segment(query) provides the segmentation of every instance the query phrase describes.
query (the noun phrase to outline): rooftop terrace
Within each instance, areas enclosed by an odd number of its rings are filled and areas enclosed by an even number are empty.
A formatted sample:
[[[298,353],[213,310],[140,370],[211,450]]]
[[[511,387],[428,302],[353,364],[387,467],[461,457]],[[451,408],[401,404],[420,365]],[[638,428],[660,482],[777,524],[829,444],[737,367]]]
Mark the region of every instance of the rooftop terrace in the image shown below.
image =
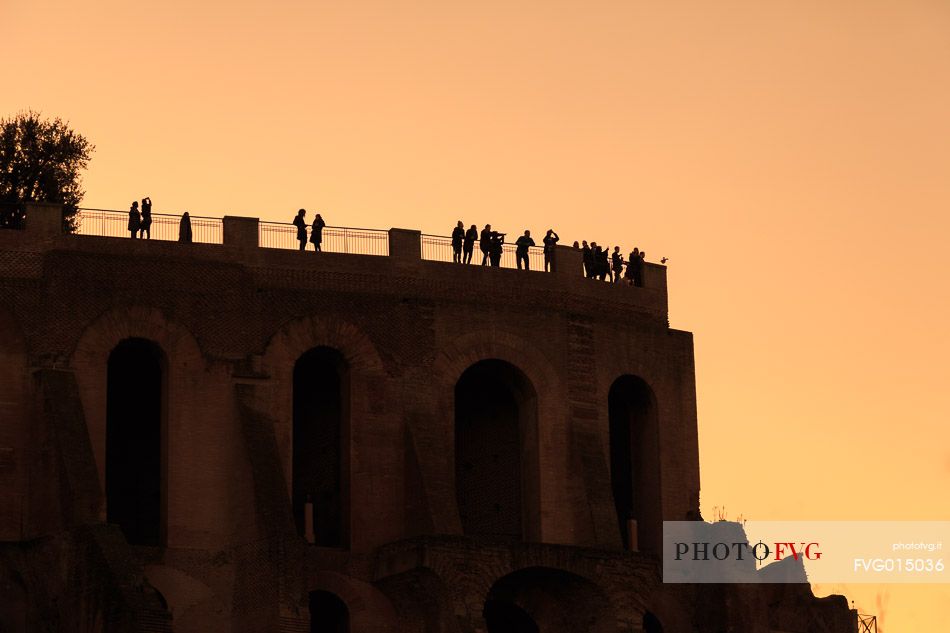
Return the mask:
[[[60,205],[29,204],[24,230],[0,230],[0,250],[42,252],[61,249],[110,253],[129,253],[143,257],[186,254],[197,259],[225,260],[253,267],[350,272],[354,269],[383,276],[408,275],[433,278],[440,283],[477,283],[481,286],[517,287],[562,292],[582,301],[589,299],[608,305],[618,303],[666,317],[667,309],[666,266],[646,262],[643,288],[583,278],[582,252],[569,246],[556,246],[550,272],[545,272],[543,248],[529,248],[530,271],[516,271],[514,244],[505,244],[500,269],[480,265],[480,253],[477,247],[473,264],[454,263],[450,237],[424,234],[420,231],[397,228],[387,230],[331,226],[323,228],[323,252],[299,252],[295,225],[237,216],[211,217],[191,216],[193,243],[178,243],[179,215],[152,213],[151,239],[130,239],[127,228],[128,214],[123,211],[84,208],[79,210],[77,231],[73,234],[63,233]],[[0,265],[0,276],[7,274]]]

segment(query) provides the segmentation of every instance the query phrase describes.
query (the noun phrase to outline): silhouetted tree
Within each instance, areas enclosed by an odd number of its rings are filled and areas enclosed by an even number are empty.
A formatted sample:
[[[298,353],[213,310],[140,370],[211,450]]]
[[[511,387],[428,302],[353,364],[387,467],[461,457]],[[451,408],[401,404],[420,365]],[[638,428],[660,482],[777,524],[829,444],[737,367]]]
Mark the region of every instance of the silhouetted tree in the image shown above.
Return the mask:
[[[0,228],[22,228],[25,216],[25,202],[46,202],[64,205],[64,230],[75,231],[77,208],[84,194],[81,184],[81,171],[85,169],[95,148],[86,138],[69,128],[68,124],[57,118],[50,120],[33,111],[26,111],[8,119],[0,120]]]

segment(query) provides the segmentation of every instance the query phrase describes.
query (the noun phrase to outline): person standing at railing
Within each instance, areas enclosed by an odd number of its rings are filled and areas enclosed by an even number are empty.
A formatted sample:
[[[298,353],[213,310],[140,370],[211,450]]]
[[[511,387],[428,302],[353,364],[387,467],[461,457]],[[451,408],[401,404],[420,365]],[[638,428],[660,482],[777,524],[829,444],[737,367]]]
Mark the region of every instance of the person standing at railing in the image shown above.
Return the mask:
[[[301,208],[293,221],[294,226],[296,226],[297,230],[296,238],[299,242],[299,251],[305,251],[307,240],[307,225],[305,220],[306,210]]]
[[[483,254],[482,266],[486,265],[489,262],[492,243],[492,232],[490,224],[486,224],[484,229],[480,232],[480,249]]]
[[[152,203],[149,196],[142,199],[141,212],[140,238],[150,239],[150,227],[152,223],[152,215],[151,213]]]
[[[594,276],[593,252],[585,239],[582,243],[582,258],[585,277],[591,280]]]
[[[609,260],[609,246],[603,248],[599,246],[595,252],[596,256],[596,266],[598,270],[598,276],[601,281],[609,280],[611,283],[613,280]]]
[[[179,226],[179,242],[184,243],[192,243],[192,230],[189,212],[185,211],[182,215]]]
[[[550,269],[550,265],[553,259],[556,245],[559,240],[559,236],[553,229],[549,229],[543,239],[544,266],[547,273]]]
[[[322,214],[317,213],[312,224],[310,240],[314,245],[316,251],[318,252],[322,250],[321,243],[322,245],[322,231],[326,224],[321,215]]]
[[[611,260],[613,272],[613,282],[618,284],[621,280],[623,268],[623,258],[619,246],[615,246],[614,251],[611,256]]]
[[[629,276],[632,280],[634,286],[639,287],[643,287],[643,259],[640,254],[639,249],[635,247],[630,254],[628,265],[628,272]]]
[[[463,222],[459,220],[451,235],[451,244],[453,252],[453,263],[461,263],[462,255],[462,246],[465,233]]]
[[[138,206],[138,201],[133,201],[129,211],[128,229],[130,233],[130,237],[133,239],[137,238],[140,228],[141,222],[141,218]]]
[[[495,231],[491,231],[489,237],[489,250],[488,254],[490,261],[491,267],[500,267],[500,263],[503,251],[503,247],[505,234]]]
[[[518,270],[522,269],[522,261],[524,264],[524,269],[529,270],[529,264],[528,251],[529,247],[535,246],[535,242],[530,236],[530,230],[525,230],[523,235],[516,240],[516,260]]]
[[[465,234],[463,244],[463,262],[466,264],[470,264],[472,260],[473,254],[474,244],[479,238],[477,227],[473,224]]]

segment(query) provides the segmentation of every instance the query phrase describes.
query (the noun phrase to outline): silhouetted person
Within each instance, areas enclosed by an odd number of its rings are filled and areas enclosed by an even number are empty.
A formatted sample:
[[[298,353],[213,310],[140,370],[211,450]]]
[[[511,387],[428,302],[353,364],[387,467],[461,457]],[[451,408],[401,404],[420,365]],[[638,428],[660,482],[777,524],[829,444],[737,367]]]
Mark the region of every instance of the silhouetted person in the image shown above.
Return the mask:
[[[484,229],[480,232],[480,249],[483,254],[483,259],[481,265],[486,265],[489,261],[489,257],[492,239],[492,232],[490,224],[486,224]]]
[[[550,265],[553,260],[556,245],[559,240],[559,236],[550,228],[543,239],[544,264],[546,272],[550,270]]]
[[[451,242],[453,253],[453,263],[461,263],[462,257],[462,247],[465,234],[464,226],[461,220],[459,220],[451,235]]]
[[[489,256],[491,267],[500,267],[500,263],[503,251],[503,247],[505,234],[495,231],[491,231],[489,236],[490,240],[489,245]]]
[[[524,269],[529,271],[529,260],[528,255],[529,251],[529,247],[535,246],[535,242],[530,236],[530,230],[525,230],[524,234],[516,240],[516,261],[518,270],[522,269],[522,261],[524,264]]]
[[[192,228],[189,214],[186,210],[182,215],[179,226],[179,242],[186,243],[192,243]]]
[[[150,227],[152,223],[152,215],[151,213],[152,203],[149,196],[142,199],[141,212],[140,237],[150,239]]]
[[[307,225],[305,220],[306,210],[301,208],[293,221],[294,226],[297,228],[296,238],[299,242],[299,251],[305,251],[307,240]]]
[[[612,274],[610,268],[609,251],[609,247],[601,249],[598,255],[598,260],[597,262],[599,274],[599,279],[602,281],[609,278],[612,283]]]
[[[130,207],[128,225],[127,227],[130,233],[131,239],[136,239],[140,228],[141,218],[138,206],[138,202],[134,201]]]
[[[594,277],[593,252],[585,239],[582,243],[582,257],[585,277],[590,279]]]
[[[477,227],[473,224],[465,234],[463,244],[463,262],[466,264],[470,264],[472,260],[473,254],[474,244],[479,238]]]
[[[604,281],[609,273],[608,255],[606,251],[595,242],[591,242],[592,256],[592,275],[589,275],[590,278],[597,278]]]
[[[639,249],[635,247],[630,254],[627,263],[626,270],[624,276],[625,281],[630,285],[636,285],[635,274],[637,264],[636,266],[635,260],[639,260]]]
[[[639,287],[643,287],[643,276],[644,262],[638,248],[634,248],[633,252],[630,254],[630,258],[628,264],[628,269],[632,269],[632,277],[634,286]]]
[[[322,251],[322,232],[326,224],[321,215],[322,214],[317,213],[313,221],[311,228],[310,242],[313,243],[317,252]]]
[[[611,261],[613,273],[613,282],[618,283],[621,281],[623,269],[623,258],[619,246],[615,246],[614,250],[611,256]]]

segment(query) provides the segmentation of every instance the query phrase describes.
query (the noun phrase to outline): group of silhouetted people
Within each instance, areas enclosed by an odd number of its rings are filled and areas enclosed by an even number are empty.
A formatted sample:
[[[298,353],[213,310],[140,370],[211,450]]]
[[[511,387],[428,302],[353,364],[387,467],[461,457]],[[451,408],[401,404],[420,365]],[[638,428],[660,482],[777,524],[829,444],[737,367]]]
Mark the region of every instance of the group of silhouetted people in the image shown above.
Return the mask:
[[[321,215],[318,212],[310,226],[311,230],[309,238],[309,242],[313,244],[316,252],[322,251],[323,230],[326,224]],[[299,250],[304,251],[308,242],[306,216],[306,210],[301,208],[293,221],[293,223],[297,230],[296,237],[299,243]]]
[[[596,279],[642,287],[645,267],[645,252],[634,248],[625,261],[619,246],[615,246],[612,253],[595,242],[589,243],[585,240],[580,244],[575,241],[573,247],[581,251],[585,276],[589,279]],[[451,234],[451,243],[454,263],[471,264],[476,241],[482,254],[481,266],[500,267],[506,234],[492,229],[491,224],[487,224],[480,232],[474,223],[466,230],[460,219]],[[322,251],[323,229],[327,226],[320,213],[316,214],[310,226],[309,238],[306,210],[301,208],[293,220],[300,251],[304,251],[308,241],[314,245],[314,251]],[[128,229],[131,238],[150,239],[150,229],[152,222],[152,200],[146,196],[141,202],[134,201],[129,209]],[[529,249],[537,245],[528,229],[514,241],[516,264],[518,269],[530,270]],[[559,237],[553,229],[549,229],[543,239],[544,271],[550,271]],[[189,213],[184,211],[179,224],[179,242],[192,243],[192,229]]]
[[[138,201],[133,201],[129,211],[127,229],[132,239],[150,239],[150,230],[152,223],[152,202],[149,196],[142,199],[140,208]],[[186,243],[192,243],[192,230],[189,212],[185,211],[181,217],[179,223],[179,242]]]
[[[473,223],[466,232],[462,221],[458,221],[451,235],[451,242],[454,262],[468,264],[472,262],[475,243],[478,242],[482,257],[481,265],[489,265],[493,267],[500,267],[506,234],[495,230],[487,223],[480,233]],[[529,247],[537,246],[528,229],[523,234],[514,242],[517,269],[530,270],[529,259]],[[549,270],[556,244],[560,237],[550,228],[543,241],[545,271]]]
[[[132,239],[150,239],[150,229],[152,222],[152,203],[150,197],[144,197],[141,202],[141,210],[140,210],[138,201],[133,201],[129,211],[128,230]]]
[[[615,246],[611,254],[608,248],[602,247],[595,242],[589,243],[585,240],[581,245],[574,241],[574,247],[581,250],[585,276],[589,279],[609,280],[612,284],[624,282],[632,286],[642,287],[645,267],[645,251],[634,248],[625,261],[619,246]]]

